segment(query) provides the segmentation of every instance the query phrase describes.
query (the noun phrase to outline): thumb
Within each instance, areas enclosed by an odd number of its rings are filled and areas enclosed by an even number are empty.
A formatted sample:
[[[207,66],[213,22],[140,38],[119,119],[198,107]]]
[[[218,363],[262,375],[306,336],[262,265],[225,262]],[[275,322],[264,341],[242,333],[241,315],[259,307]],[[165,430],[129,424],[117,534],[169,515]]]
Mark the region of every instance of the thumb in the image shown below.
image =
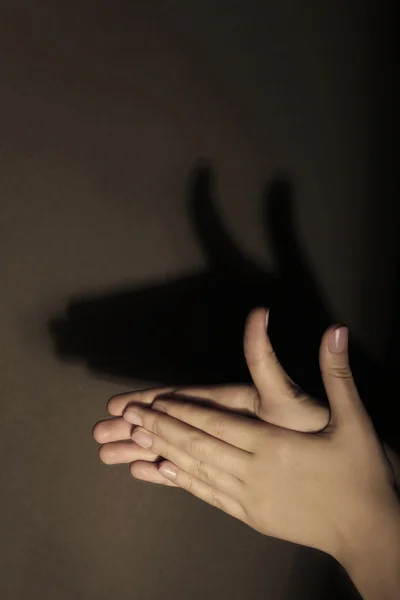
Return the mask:
[[[277,359],[267,332],[269,312],[262,308],[257,308],[251,312],[247,320],[244,338],[244,352],[251,376],[259,394],[259,403],[255,408],[256,415],[263,420],[278,426],[298,431],[307,432],[319,431],[326,426],[328,419],[326,407],[316,403],[296,386]]]
[[[365,422],[370,420],[364,407],[355,384],[349,363],[348,344],[348,328],[340,326],[333,326],[326,331],[322,339],[320,349],[320,363],[321,373],[331,409],[331,424],[340,427],[346,424],[351,426],[356,422]]]

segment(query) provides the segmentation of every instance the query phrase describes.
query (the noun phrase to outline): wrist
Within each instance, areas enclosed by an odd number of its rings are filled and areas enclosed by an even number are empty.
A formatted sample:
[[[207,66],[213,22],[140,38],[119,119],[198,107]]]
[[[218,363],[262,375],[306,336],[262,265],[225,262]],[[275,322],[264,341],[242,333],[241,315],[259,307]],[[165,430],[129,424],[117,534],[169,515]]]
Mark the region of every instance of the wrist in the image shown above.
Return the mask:
[[[345,569],[364,600],[393,600],[398,597],[400,586],[400,506],[397,500],[389,510],[383,510],[365,529],[363,534],[358,536],[354,534],[351,539],[347,539],[347,548],[337,558]]]

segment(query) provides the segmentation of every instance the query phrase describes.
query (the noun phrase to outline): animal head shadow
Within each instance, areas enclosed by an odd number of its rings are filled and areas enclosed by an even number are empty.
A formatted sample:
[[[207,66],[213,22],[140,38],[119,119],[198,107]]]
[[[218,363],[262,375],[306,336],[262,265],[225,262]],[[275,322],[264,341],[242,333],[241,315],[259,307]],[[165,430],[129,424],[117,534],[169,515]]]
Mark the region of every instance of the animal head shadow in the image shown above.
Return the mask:
[[[267,272],[243,255],[220,216],[213,188],[214,173],[210,164],[202,162],[196,165],[189,177],[187,211],[193,230],[205,256],[207,267],[204,271],[166,281],[158,281],[144,287],[136,286],[126,289],[110,291],[102,295],[72,299],[63,315],[51,318],[48,324],[57,355],[65,360],[82,360],[94,371],[118,378],[174,385],[203,385],[227,382],[249,382],[250,378],[243,356],[242,343],[243,329],[247,313],[256,306],[268,306],[271,311],[269,330],[276,353],[290,376],[309,393],[325,399],[318,363],[318,353],[321,337],[326,328],[336,320],[323,297],[296,232],[293,207],[293,190],[289,177],[284,173],[275,174],[266,187],[263,200],[263,220],[278,269],[278,276]],[[375,403],[373,396],[380,370],[353,340],[351,348],[352,361],[367,403],[372,409]]]

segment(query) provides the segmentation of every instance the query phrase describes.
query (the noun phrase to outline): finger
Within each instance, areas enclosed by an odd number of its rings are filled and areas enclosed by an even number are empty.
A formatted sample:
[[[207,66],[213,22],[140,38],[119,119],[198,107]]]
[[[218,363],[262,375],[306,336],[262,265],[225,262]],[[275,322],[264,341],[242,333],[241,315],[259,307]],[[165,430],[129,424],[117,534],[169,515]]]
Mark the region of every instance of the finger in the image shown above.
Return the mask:
[[[175,483],[167,479],[160,473],[158,469],[158,465],[147,462],[138,461],[133,463],[130,467],[130,472],[133,477],[137,479],[151,483],[153,483],[171,487],[178,487]]]
[[[200,430],[160,412],[135,406],[135,412],[131,409],[125,413],[125,418],[129,418],[132,423],[135,419],[139,427],[133,432],[132,439],[138,443],[150,449],[157,454],[169,458],[166,453],[173,447],[179,449],[193,458],[220,469],[224,472],[240,477],[246,469],[248,464],[247,460],[252,454],[213,437]],[[242,428],[247,428],[247,424],[244,420]],[[147,440],[143,439],[146,434]]]
[[[163,388],[152,388],[115,395],[108,401],[107,408],[108,412],[113,416],[121,416],[126,408],[130,403],[150,405],[158,394],[165,394],[173,392],[175,388],[171,387],[165,387]]]
[[[101,444],[123,440],[130,440],[132,431],[132,426],[125,420],[121,417],[117,418],[107,419],[97,422],[92,433],[95,441]]]
[[[172,417],[208,434],[215,438],[222,440],[236,447],[249,452],[254,452],[257,448],[261,436],[265,431],[265,424],[258,420],[216,409],[197,405],[193,403],[185,402],[175,399],[173,395],[165,398],[161,396],[156,400],[152,406],[154,410],[167,414]]]
[[[196,497],[221,510],[233,517],[245,522],[246,520],[246,515],[240,503],[235,499],[204,482],[197,479],[184,471],[172,463],[167,461],[161,463],[158,467],[161,474],[167,479]]]
[[[254,386],[246,384],[236,385],[225,385],[220,385],[208,386],[201,388],[196,387],[180,388],[175,389],[171,395],[183,401],[202,401],[198,403],[203,405],[217,408],[251,416],[255,415],[254,408],[258,400],[258,393]],[[159,393],[154,400],[164,395]]]
[[[114,464],[122,464],[131,463],[138,460],[143,460],[153,462],[159,459],[159,456],[155,454],[151,451],[140,446],[131,440],[127,441],[107,443],[99,447],[99,457],[102,462],[109,465]]]
[[[348,330],[344,327],[335,326],[328,329],[325,333],[322,339],[320,349],[320,366],[323,380],[327,394],[331,409],[331,425],[343,426],[346,424],[353,426],[355,421],[361,421],[366,422],[369,418],[364,408],[353,378],[349,363],[348,346]]]
[[[249,315],[245,326],[244,349],[246,360],[253,380],[260,393],[273,392],[270,399],[270,405],[290,399],[290,388],[288,384],[289,378],[279,362],[273,349],[266,331],[270,312],[262,308],[259,308],[252,311]]]
[[[260,399],[259,404],[253,409],[260,418],[278,426],[305,432],[322,430],[329,420],[329,411],[324,407],[319,405],[311,398],[300,390],[281,366],[274,351],[266,330],[268,322],[269,312],[262,308],[258,308],[251,312],[247,320],[244,338],[244,348],[246,359],[251,375],[259,393]]]
[[[232,497],[238,499],[242,496],[244,483],[236,477],[200,460],[195,459],[183,451],[152,434],[153,444],[152,448],[161,453],[160,456],[167,459],[172,463],[190,475],[194,476],[197,479],[206,483],[216,489],[228,494]],[[135,440],[141,441],[145,435],[149,435],[147,431],[139,428],[134,434]]]
[[[256,389],[250,385],[220,385],[200,388],[196,387],[174,388],[154,388],[116,395],[109,400],[107,407],[109,413],[114,416],[121,416],[126,408],[130,404],[137,404],[150,405],[158,396],[173,393],[183,398],[199,399],[210,405],[223,408],[237,412],[254,414],[254,407],[258,399],[258,394]]]

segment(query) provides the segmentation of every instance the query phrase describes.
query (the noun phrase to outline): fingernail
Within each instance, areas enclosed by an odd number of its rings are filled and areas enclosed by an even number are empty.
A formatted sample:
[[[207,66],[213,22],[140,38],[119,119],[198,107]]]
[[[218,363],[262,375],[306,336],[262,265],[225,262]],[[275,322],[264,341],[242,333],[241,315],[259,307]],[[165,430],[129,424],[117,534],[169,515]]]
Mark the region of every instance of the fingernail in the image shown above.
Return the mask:
[[[175,479],[177,474],[176,471],[175,467],[167,465],[163,465],[159,467],[159,471],[165,478],[169,480],[173,480]]]
[[[152,405],[152,409],[153,409],[159,412],[166,413],[165,407],[157,401]]]
[[[132,435],[131,437],[133,441],[134,441],[140,446],[144,448],[150,448],[152,444],[152,437],[149,433],[142,431],[135,431]]]
[[[143,423],[141,418],[139,414],[131,409],[129,409],[123,414],[123,418],[128,422],[135,425],[141,426]]]
[[[328,347],[331,353],[338,354],[343,352],[347,349],[348,341],[348,329],[345,327],[339,327],[335,329],[335,330],[331,332],[328,338]]]
[[[269,310],[267,310],[265,318],[265,326],[266,330],[268,329],[269,317]]]

